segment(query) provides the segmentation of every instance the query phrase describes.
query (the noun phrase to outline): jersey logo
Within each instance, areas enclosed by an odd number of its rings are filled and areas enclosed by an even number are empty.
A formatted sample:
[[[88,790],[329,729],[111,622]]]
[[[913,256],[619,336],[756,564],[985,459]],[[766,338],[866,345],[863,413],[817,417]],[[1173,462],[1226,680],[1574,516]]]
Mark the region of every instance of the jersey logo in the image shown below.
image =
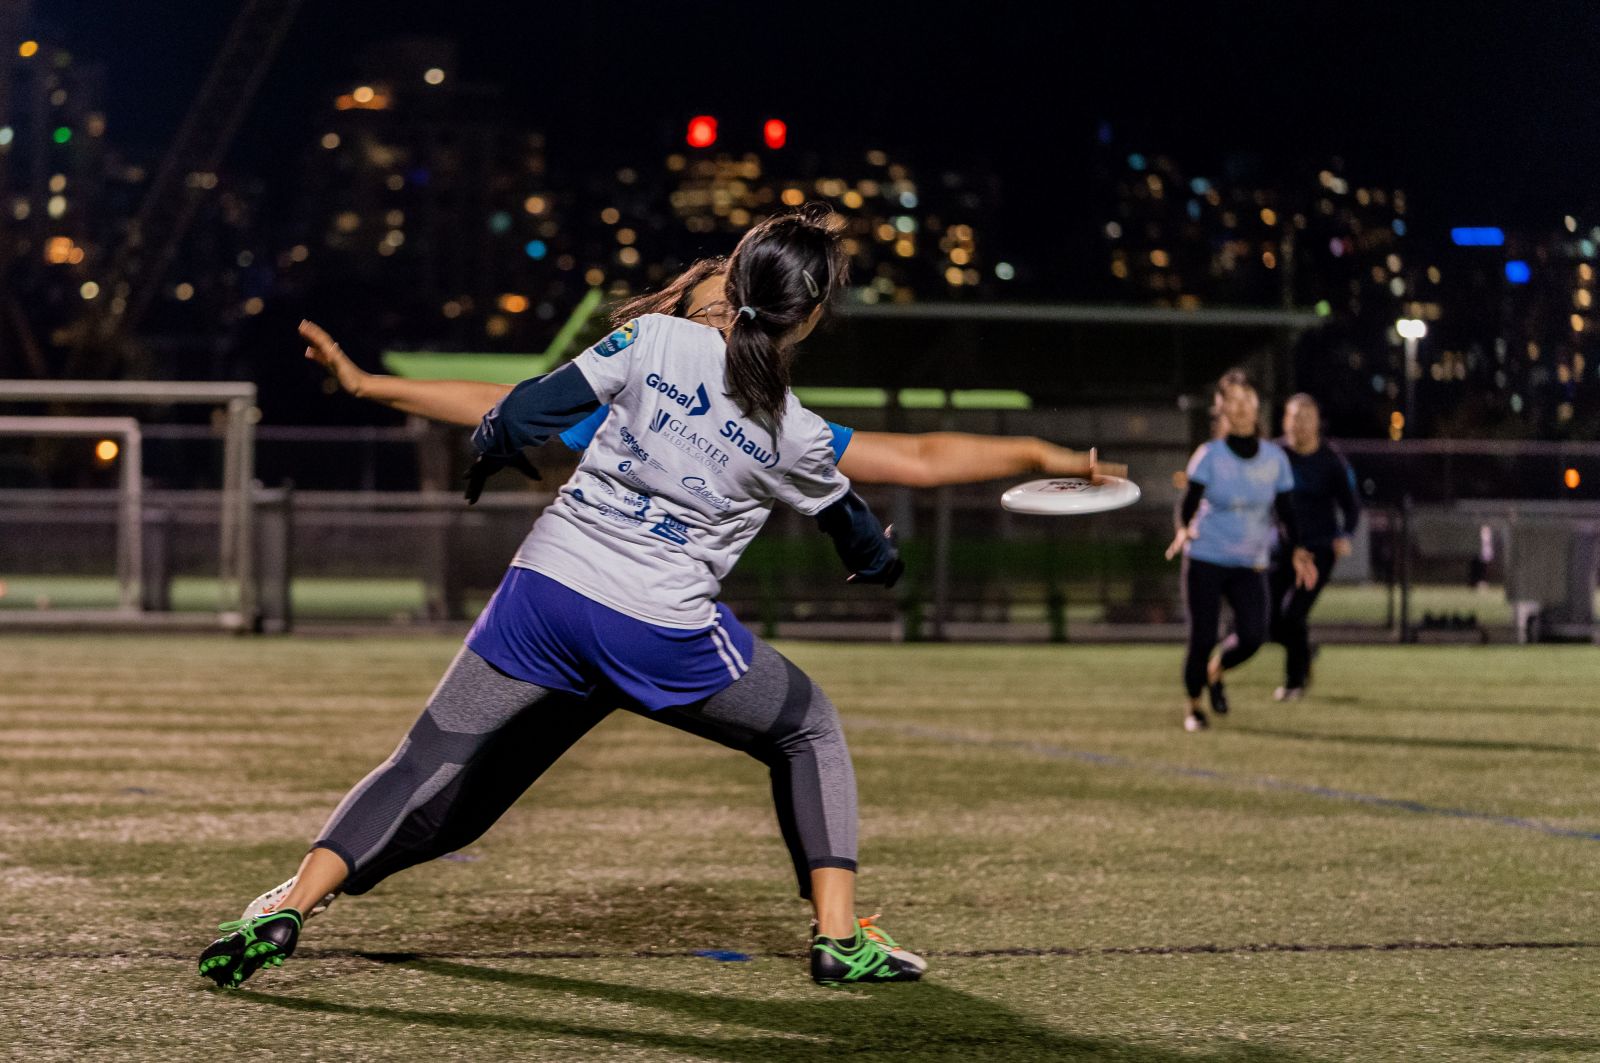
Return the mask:
[[[665,516],[650,528],[651,533],[679,545],[686,545],[689,541],[687,535],[689,529],[687,525],[669,516]]]
[[[597,343],[592,350],[601,357],[610,357],[622,351],[632,344],[636,338],[637,326],[637,320],[630,320]]]
[[[764,469],[775,468],[782,457],[776,448],[770,449],[763,448],[752,438],[745,433],[742,426],[737,422],[730,420],[725,422],[721,430],[722,438],[729,440],[734,448],[748,456]]]
[[[709,396],[703,383],[698,385],[693,392],[680,388],[675,384],[665,380],[658,374],[652,372],[646,376],[646,384],[672,402],[683,408],[690,416],[696,416],[706,413],[710,408]]]

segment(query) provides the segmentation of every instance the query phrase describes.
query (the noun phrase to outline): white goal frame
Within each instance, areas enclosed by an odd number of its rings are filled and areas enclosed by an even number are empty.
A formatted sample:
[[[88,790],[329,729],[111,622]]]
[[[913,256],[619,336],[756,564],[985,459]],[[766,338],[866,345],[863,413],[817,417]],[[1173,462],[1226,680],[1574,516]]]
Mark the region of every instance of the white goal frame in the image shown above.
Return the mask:
[[[219,624],[226,630],[254,630],[259,609],[254,571],[253,490],[257,388],[249,382],[77,381],[0,379],[0,405],[28,403],[159,406],[166,405],[201,405],[223,409],[224,416],[219,565]],[[111,611],[0,610],[0,623],[64,623],[100,620],[137,622],[156,618],[143,609],[143,527],[142,436],[137,419],[130,417],[43,416],[0,417],[0,435],[75,436],[102,434],[124,439],[118,522],[118,558],[119,606]]]

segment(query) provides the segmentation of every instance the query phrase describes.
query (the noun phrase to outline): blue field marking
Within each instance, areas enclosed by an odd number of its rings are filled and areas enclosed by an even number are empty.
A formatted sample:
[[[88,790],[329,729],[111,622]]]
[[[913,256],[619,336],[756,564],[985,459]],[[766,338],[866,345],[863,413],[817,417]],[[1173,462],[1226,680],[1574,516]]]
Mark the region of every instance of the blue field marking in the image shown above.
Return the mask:
[[[1532,831],[1550,836],[1600,842],[1600,832],[1564,827],[1536,820],[1468,809],[1432,805],[1418,801],[1301,783],[1264,776],[1239,775],[1210,769],[1138,761],[1117,755],[1075,749],[1032,741],[1008,740],[947,731],[915,725],[900,725],[887,722],[856,719],[851,724],[875,729],[895,731],[908,737],[924,738],[955,744],[1017,750],[1052,759],[1064,759],[1108,767],[1128,768],[1177,777],[1191,778],[1363,804],[1416,814],[1472,821]]]
[[[753,958],[750,954],[731,950],[712,950],[695,950],[692,954],[696,957],[713,959],[722,962],[748,962]]]

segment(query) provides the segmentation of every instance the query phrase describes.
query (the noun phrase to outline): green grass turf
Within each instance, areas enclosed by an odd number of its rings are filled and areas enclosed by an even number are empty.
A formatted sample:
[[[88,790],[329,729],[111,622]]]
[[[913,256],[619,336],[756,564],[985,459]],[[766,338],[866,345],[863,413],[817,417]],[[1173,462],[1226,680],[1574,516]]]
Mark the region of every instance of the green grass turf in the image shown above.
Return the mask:
[[[425,605],[425,589],[420,579],[303,577],[293,581],[293,607],[299,619],[402,619],[418,615]],[[41,604],[58,609],[112,608],[117,600],[117,584],[111,577],[63,575],[0,576],[0,609],[31,609]],[[1424,612],[1476,614],[1482,626],[1503,627],[1512,624],[1512,609],[1498,586],[1481,591],[1459,586],[1420,585],[1414,588],[1412,610],[1418,623]],[[1386,623],[1389,589],[1382,584],[1334,584],[1319,597],[1314,618],[1321,623],[1382,627]],[[200,612],[217,610],[217,581],[202,577],[177,577],[171,590],[174,610]],[[1100,622],[1106,611],[1096,588],[1076,588],[1068,597],[1067,612],[1070,622]],[[1025,593],[1010,607],[1012,620],[1044,622],[1043,587],[1035,587],[1032,599]],[[476,610],[487,600],[488,590],[469,595],[469,605]],[[1600,615],[1600,592],[1596,595],[1596,612]]]
[[[1597,842],[1503,822],[1410,811],[1302,788],[1320,787],[1600,832],[1594,780],[1600,765],[1600,660],[1590,648],[1330,647],[1319,661],[1315,699],[1286,708],[1269,702],[1280,656],[1267,650],[1233,681],[1234,717],[1199,737],[1178,729],[1176,647],[785,646],[842,707],[864,803],[861,906],[934,963],[926,983],[855,991],[814,988],[801,967],[806,911],[793,896],[761,769],[748,759],[622,713],[600,726],[464,857],[409,871],[311,923],[295,958],[234,994],[213,990],[192,968],[213,924],[286,875],[342,791],[387,754],[456,648],[446,639],[352,640],[7,636],[0,644],[0,1001],[0,1042],[12,1058],[42,1060],[194,1058],[649,1060],[1560,1060],[1600,1054],[1600,930],[1595,929]],[[698,949],[740,949],[754,960],[730,964],[687,955]]]

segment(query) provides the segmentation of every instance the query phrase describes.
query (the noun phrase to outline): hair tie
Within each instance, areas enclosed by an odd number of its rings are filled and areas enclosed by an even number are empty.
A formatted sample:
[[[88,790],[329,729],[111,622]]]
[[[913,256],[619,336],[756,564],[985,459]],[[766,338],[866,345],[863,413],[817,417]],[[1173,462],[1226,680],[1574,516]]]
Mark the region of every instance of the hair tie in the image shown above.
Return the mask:
[[[752,321],[756,319],[757,313],[756,309],[747,305],[738,307],[738,313],[742,316],[747,316]]]

